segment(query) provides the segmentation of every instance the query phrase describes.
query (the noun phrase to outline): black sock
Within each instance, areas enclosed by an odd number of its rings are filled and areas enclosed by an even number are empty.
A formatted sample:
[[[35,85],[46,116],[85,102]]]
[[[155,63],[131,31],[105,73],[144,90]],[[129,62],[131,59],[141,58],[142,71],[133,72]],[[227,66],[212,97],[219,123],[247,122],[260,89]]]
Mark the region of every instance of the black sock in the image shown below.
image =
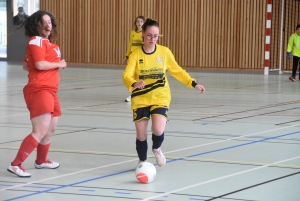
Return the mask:
[[[141,140],[136,139],[136,148],[138,155],[138,156],[141,161],[145,161],[147,158],[147,153],[148,147],[147,140],[143,141],[139,141]]]
[[[160,148],[164,140],[164,132],[162,135],[158,136],[152,133],[152,138],[153,144],[152,148],[155,149],[156,149]]]

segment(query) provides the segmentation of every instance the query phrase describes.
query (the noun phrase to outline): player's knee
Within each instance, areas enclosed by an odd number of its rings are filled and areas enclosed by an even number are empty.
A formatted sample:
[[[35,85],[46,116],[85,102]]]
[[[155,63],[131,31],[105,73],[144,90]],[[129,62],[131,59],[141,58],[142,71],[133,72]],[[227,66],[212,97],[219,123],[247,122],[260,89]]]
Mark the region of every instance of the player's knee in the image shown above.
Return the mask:
[[[57,128],[49,128],[48,133],[47,131],[47,135],[51,135],[51,136],[55,133],[56,129]]]
[[[147,133],[137,133],[137,139],[141,141],[143,141],[147,140]]]
[[[46,133],[36,132],[32,132],[32,136],[40,143],[43,138],[45,137]]]
[[[164,134],[164,127],[162,128],[163,127],[158,127],[152,126],[152,133],[158,136],[160,136],[163,132]]]

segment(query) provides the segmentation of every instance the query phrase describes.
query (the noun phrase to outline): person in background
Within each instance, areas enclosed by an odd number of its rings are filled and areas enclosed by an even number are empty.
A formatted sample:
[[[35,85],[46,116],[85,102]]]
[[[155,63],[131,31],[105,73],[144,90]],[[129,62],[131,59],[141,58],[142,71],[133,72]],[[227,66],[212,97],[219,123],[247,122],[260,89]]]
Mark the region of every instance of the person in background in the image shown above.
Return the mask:
[[[300,25],[299,23],[296,27],[296,32],[291,35],[289,39],[287,50],[287,59],[291,59],[292,57],[292,51],[293,53],[293,60],[292,75],[288,79],[294,82],[296,81],[296,74],[299,63],[300,57]],[[300,79],[300,72],[299,74],[299,81]]]
[[[53,15],[46,11],[40,10],[31,15],[25,22],[25,35],[29,37],[28,43],[26,49],[26,56],[23,65],[23,69],[28,71],[28,82],[23,89],[24,98],[28,109],[30,113],[30,117],[32,125],[32,132],[24,138],[22,142],[15,158],[10,164],[7,170],[12,173],[20,177],[31,177],[30,173],[26,172],[22,164],[35,148],[37,153],[36,159],[34,163],[35,168],[39,169],[44,168],[54,169],[59,167],[60,164],[47,158],[50,146],[51,140],[57,126],[58,116],[61,116],[61,111],[59,101],[57,94],[60,80],[59,73],[59,69],[64,69],[67,65],[66,60],[61,60],[61,53],[59,47],[53,43],[55,41],[57,34],[57,26]]]
[[[143,45],[142,32],[142,26],[145,20],[144,16],[140,16],[136,17],[136,18],[134,22],[135,28],[135,29],[131,31],[130,35],[130,39],[128,47],[128,52],[127,50],[126,56],[123,63],[127,63],[128,58],[131,53],[132,52],[136,49],[142,46]],[[125,99],[125,102],[130,102],[131,98],[131,95]]]
[[[135,122],[136,132],[136,149],[139,159],[139,163],[147,160],[147,153],[148,147],[147,138],[148,134],[147,132],[148,122],[151,115],[152,123],[151,129],[152,131],[152,150],[155,156],[158,166],[162,166],[166,164],[166,159],[162,152],[161,147],[164,140],[164,132],[167,120],[167,116],[171,99],[171,94],[166,72],[167,71],[179,81],[187,87],[196,89],[203,93],[206,89],[201,85],[197,84],[195,79],[191,78],[187,72],[178,65],[170,49],[157,43],[159,36],[159,24],[155,20],[147,19],[143,25],[142,29],[143,43],[142,47],[131,53],[125,70],[122,75],[124,84],[132,94],[131,97],[131,108],[133,111],[133,121]]]
[[[18,13],[17,15],[13,17],[13,21],[14,25],[20,25],[24,23],[28,18],[29,17],[26,13],[25,15],[24,8],[22,7],[18,7]]]

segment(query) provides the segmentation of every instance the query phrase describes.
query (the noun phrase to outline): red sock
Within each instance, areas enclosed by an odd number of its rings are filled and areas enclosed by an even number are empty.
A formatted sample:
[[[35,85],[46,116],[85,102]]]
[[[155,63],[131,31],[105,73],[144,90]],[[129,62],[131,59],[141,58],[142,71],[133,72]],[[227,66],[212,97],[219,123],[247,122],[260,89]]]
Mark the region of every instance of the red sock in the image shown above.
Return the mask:
[[[15,159],[14,160],[11,164],[12,166],[16,166],[19,165],[26,160],[26,159],[36,147],[37,147],[38,143],[33,137],[30,133],[22,142],[18,152]]]
[[[40,144],[38,144],[37,149],[37,157],[36,162],[37,164],[41,164],[47,161],[47,157],[50,146],[50,143],[46,145]]]

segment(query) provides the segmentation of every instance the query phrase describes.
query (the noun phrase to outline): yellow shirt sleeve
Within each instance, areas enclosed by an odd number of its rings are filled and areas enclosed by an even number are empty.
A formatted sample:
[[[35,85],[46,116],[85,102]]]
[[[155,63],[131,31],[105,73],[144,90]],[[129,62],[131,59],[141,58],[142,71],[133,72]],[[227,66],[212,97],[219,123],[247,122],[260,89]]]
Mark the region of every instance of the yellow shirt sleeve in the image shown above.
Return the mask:
[[[190,77],[190,75],[183,69],[178,64],[175,59],[173,54],[172,53],[168,48],[167,51],[167,69],[170,74],[187,87],[192,88],[193,88],[192,83],[192,81],[195,81],[196,83],[196,80]]]
[[[134,89],[135,88],[131,85],[138,81],[138,80],[135,79],[136,71],[135,73],[137,63],[137,59],[135,54],[131,54],[129,58],[125,69],[122,76],[124,84],[129,91],[130,92],[132,92]]]

